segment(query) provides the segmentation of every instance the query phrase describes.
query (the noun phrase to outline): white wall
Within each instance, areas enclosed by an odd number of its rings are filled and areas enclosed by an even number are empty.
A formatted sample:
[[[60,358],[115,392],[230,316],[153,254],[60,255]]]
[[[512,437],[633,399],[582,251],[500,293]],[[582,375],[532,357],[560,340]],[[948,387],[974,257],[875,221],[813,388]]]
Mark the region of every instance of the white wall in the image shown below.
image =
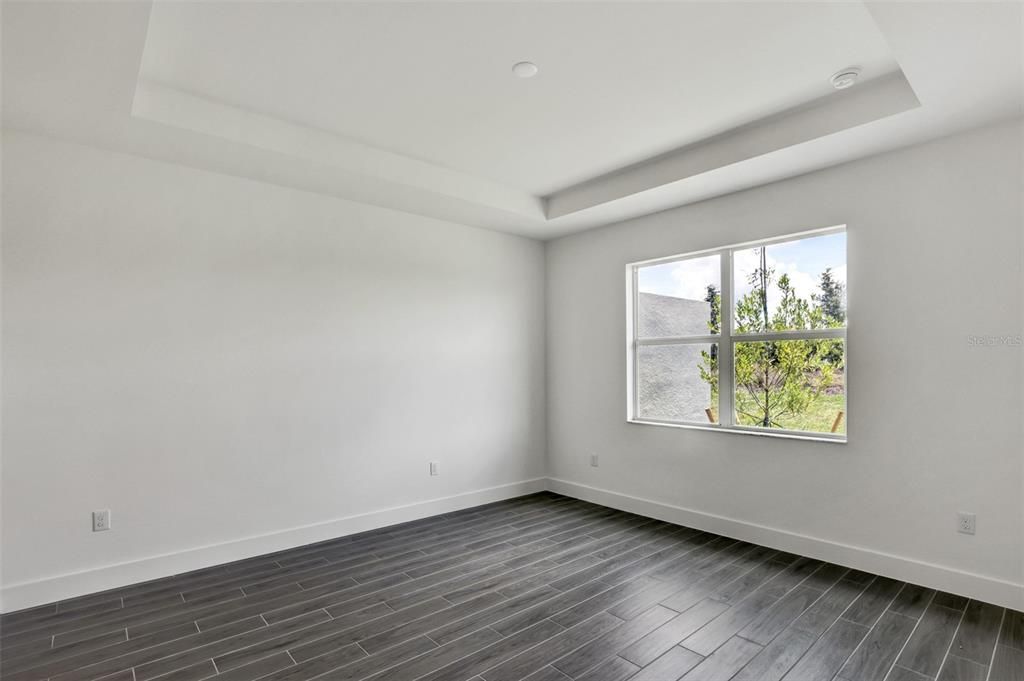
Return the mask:
[[[558,490],[882,572],[1021,607],[1022,561],[1022,347],[971,347],[968,336],[1022,334],[1022,128],[1019,122],[996,126],[740,193],[560,239],[548,245],[548,469]],[[849,335],[849,445],[838,445],[626,423],[626,348],[624,266],[630,262],[844,223],[848,225]],[[961,510],[978,514],[977,536],[957,535],[954,515]],[[601,468],[588,466],[588,453],[600,454]]]
[[[536,242],[245,180],[5,131],[3,155],[3,582],[6,610],[48,600],[537,489],[544,483],[514,484],[544,476],[544,246]],[[90,532],[90,510],[112,508],[113,531]],[[480,490],[486,491],[372,516],[351,516]],[[441,461],[441,476],[428,477],[428,460]],[[243,539],[310,526],[302,530],[236,543]]]
[[[1022,333],[1022,129],[1020,123],[994,127],[552,242],[547,245],[547,411],[545,407],[545,247],[534,242],[244,180],[4,131],[3,218],[3,608],[15,608],[536,489],[546,464],[554,489],[1008,604],[1023,582],[1022,348],[969,346],[968,336]],[[625,423],[625,266],[627,262],[841,223],[848,224],[850,300],[850,444],[835,445]],[[94,535],[88,528],[91,509],[112,508],[114,530]],[[978,535],[956,535],[953,515],[960,509],[978,513]],[[425,475],[430,458],[443,462],[440,478]],[[601,454],[601,468],[588,467],[589,452]]]

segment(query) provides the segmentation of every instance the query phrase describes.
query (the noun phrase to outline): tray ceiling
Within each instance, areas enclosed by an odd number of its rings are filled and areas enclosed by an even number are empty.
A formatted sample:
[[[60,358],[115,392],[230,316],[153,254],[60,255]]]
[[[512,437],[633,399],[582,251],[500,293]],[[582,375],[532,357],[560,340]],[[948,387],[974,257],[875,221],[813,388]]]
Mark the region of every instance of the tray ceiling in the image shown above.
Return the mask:
[[[142,155],[494,229],[547,238],[794,175],[1021,113],[1021,6],[1017,3],[775,3],[227,2],[39,3],[5,2],[3,14],[4,124]],[[863,68],[862,82],[850,90],[834,91],[827,80],[834,71],[852,64]],[[515,78],[510,67],[525,58],[541,67],[534,79]]]

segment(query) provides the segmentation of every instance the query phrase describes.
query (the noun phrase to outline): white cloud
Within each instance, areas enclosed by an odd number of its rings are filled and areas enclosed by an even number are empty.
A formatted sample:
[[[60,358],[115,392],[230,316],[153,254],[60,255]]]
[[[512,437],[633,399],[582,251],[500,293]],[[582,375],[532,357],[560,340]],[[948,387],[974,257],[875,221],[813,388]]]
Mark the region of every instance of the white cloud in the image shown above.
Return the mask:
[[[790,282],[798,297],[811,301],[812,295],[820,294],[820,273],[812,274],[802,270],[797,263],[778,261],[769,252],[766,258],[767,267],[773,271],[773,281],[777,282],[782,275],[788,275]],[[755,249],[743,249],[734,253],[734,268],[737,280],[734,294],[737,298],[751,291],[753,287],[749,282],[749,277],[760,265],[760,256]],[[769,290],[768,302],[770,311],[774,313],[779,301],[778,287],[772,286]],[[846,281],[846,264],[833,269],[834,276],[845,285]]]
[[[679,262],[675,264],[671,271],[673,289],[672,296],[697,300],[704,300],[707,294],[707,285],[713,284],[720,289],[719,260],[717,256],[703,258],[696,258]]]
[[[720,288],[719,260],[717,255],[690,259],[663,265],[657,265],[647,268],[641,279],[641,290],[648,292],[695,300],[704,300],[707,287],[710,283]],[[776,283],[781,275],[787,275],[797,295],[809,301],[812,295],[819,294],[820,272],[811,273],[801,269],[797,262],[786,262],[773,257],[769,249],[767,264],[773,271],[773,278]],[[744,249],[733,252],[735,273],[734,296],[739,297],[750,292],[753,287],[749,281],[749,276],[760,264],[760,257],[755,249]],[[847,269],[845,264],[833,268],[834,277],[845,286]],[[769,308],[773,312],[778,303],[778,288],[773,285],[769,291]]]

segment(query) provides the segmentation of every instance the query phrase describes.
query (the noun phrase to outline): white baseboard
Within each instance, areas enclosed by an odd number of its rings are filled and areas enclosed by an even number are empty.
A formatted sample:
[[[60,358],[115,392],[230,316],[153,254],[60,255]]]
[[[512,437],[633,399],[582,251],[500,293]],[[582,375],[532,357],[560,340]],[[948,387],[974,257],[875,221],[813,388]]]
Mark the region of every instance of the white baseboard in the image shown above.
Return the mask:
[[[1024,585],[877,551],[786,531],[594,487],[555,478],[548,478],[548,489],[553,492],[605,506],[809,557],[1019,610],[1024,610]]]
[[[116,564],[5,586],[0,593],[0,612],[9,612],[79,596],[234,561],[409,521],[542,491],[547,487],[545,478],[536,478],[401,506],[377,510],[320,523],[203,547]]]
[[[545,490],[606,506],[842,565],[1024,611],[1024,585],[916,560],[728,518],[555,478],[537,478],[397,507],[382,509],[316,524],[219,544],[10,585],[0,590],[0,612],[8,612],[225,563]]]

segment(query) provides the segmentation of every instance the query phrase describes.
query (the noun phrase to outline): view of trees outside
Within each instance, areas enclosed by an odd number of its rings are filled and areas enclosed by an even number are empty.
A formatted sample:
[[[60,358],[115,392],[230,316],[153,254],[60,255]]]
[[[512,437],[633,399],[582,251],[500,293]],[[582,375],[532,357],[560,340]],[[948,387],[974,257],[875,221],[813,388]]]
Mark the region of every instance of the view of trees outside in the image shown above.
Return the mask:
[[[845,432],[845,423],[836,420],[844,409],[844,347],[841,339],[811,339],[776,341],[738,341],[734,343],[735,408],[737,424],[829,433],[836,424],[836,432]],[[759,265],[748,275],[753,288],[738,299],[734,311],[734,333],[836,328],[845,325],[844,286],[836,280],[829,267],[822,273],[818,293],[811,294],[810,300],[798,296],[786,274],[776,277],[774,269],[766,263],[766,248],[758,248]],[[710,385],[713,402],[718,402],[718,358],[705,351],[702,355],[701,377]],[[709,333],[718,333],[721,301],[719,291],[709,288],[707,297],[709,305]],[[779,303],[771,313],[768,306],[768,292],[774,286],[778,293]]]
[[[733,334],[840,328],[846,325],[845,268],[845,232],[737,251],[733,253],[734,275]],[[843,340],[834,338],[761,341],[743,341],[735,338],[733,346],[735,423],[743,425],[815,432],[845,432],[845,352]],[[719,354],[715,343],[667,348],[646,348],[638,367],[641,400],[668,419],[685,413],[687,419],[718,422]],[[686,311],[685,333],[654,333],[650,336],[720,334],[722,304],[717,266],[700,258],[657,266],[641,283],[641,292],[647,289],[639,309],[643,318],[645,303],[665,317]],[[698,320],[707,330],[698,330],[692,325]],[[693,386],[698,378],[703,389]]]

